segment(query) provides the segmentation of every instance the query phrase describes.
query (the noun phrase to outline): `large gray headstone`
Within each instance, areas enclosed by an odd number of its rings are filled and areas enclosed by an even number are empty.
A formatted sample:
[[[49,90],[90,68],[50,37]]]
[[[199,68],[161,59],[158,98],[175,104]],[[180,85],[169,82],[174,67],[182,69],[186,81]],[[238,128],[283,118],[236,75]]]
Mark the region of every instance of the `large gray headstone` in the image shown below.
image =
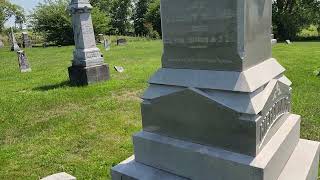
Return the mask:
[[[100,81],[104,81],[109,79],[109,68],[105,63],[104,65],[104,60],[100,51],[96,46],[94,31],[92,21],[91,13],[92,7],[88,0],[72,0],[69,7],[72,15],[72,20],[74,35],[75,44],[74,57],[72,63],[72,65],[69,69],[69,75],[71,83],[75,85],[86,85]]]
[[[121,165],[113,168],[113,179],[143,179],[143,175],[136,174],[152,174],[159,170],[171,173],[176,176],[197,180],[209,179],[222,180],[247,179],[256,180],[277,180],[284,168],[291,167],[294,163],[300,174],[317,172],[317,168],[319,152],[319,143],[315,143],[311,146],[306,146],[306,151],[316,149],[302,168],[299,162],[289,161],[293,154],[302,154],[296,147],[304,144],[300,139],[300,116],[291,114],[291,82],[284,74],[285,70],[276,60],[271,57],[271,31],[272,1],[268,0],[170,0],[161,0],[161,12],[164,49],[162,59],[162,66],[149,81],[150,85],[142,97],[143,101],[141,105],[143,131],[133,136],[135,158],[129,161],[127,166]],[[131,172],[133,168],[132,164],[141,164],[149,166],[151,170],[139,168],[136,173]]]

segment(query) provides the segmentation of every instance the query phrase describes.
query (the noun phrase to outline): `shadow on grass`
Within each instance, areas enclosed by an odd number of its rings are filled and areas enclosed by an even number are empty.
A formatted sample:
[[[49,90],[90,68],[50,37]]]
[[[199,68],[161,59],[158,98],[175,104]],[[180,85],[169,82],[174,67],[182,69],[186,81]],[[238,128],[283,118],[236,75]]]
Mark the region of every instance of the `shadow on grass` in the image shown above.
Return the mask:
[[[71,81],[64,81],[62,82],[57,84],[49,85],[42,86],[34,88],[33,90],[38,91],[47,91],[61,88],[68,87],[76,87],[69,82]]]

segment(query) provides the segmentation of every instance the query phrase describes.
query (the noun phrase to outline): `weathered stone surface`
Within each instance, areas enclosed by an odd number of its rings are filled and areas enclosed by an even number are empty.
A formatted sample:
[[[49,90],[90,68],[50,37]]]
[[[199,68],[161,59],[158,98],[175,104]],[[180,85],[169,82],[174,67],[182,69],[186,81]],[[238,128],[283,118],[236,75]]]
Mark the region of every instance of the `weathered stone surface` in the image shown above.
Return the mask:
[[[274,180],[278,178],[282,170],[295,148],[299,141],[300,133],[300,116],[294,115],[290,115],[285,122],[277,132],[272,139],[259,154],[255,157],[223,150],[218,148],[214,148],[186,141],[182,141],[172,138],[151,133],[143,132],[136,134],[133,138],[135,150],[135,160],[143,164],[147,165],[182,176],[195,180],[207,179],[209,177],[215,177],[214,179],[232,180],[236,179],[251,180]]]
[[[17,50],[18,59],[19,67],[21,72],[31,72],[31,68],[26,55],[25,56],[25,52],[21,50],[19,50],[18,52]]]
[[[186,178],[184,178],[164,171],[147,166],[137,162],[134,160],[134,156],[133,156],[117,165],[116,167],[112,168],[112,179],[115,180],[189,180]]]
[[[103,43],[104,43],[104,47],[106,51],[109,51],[111,47],[111,44],[108,39],[105,39]]]
[[[271,26],[271,5],[272,1],[259,0],[255,1],[213,0],[203,0],[199,1],[187,0],[176,1],[166,0],[161,0],[161,7],[162,27],[164,46],[164,52],[162,60],[163,67],[168,68],[178,68],[216,70],[233,71],[242,71],[271,58],[271,46],[270,42]]]
[[[76,178],[64,172],[62,172],[60,173],[54,174],[41,179],[42,180],[76,180]]]
[[[251,94],[235,92],[207,91],[203,89],[189,88],[177,88],[170,92],[168,91],[161,94],[161,89],[152,88],[147,94],[143,96],[144,100],[142,107],[142,119],[144,131],[151,132],[210,146],[224,148],[232,151],[254,156],[258,154],[285,120],[282,116],[287,115],[291,108],[290,99],[290,87],[278,80],[274,80],[269,82],[266,86],[259,91]],[[160,91],[157,95],[153,96],[158,90]],[[171,87],[163,87],[169,89]]]
[[[306,140],[300,140],[300,141],[292,155],[287,163],[286,167],[283,170],[278,180],[314,180],[318,179],[319,156],[319,142],[315,142]]]
[[[72,62],[72,67],[69,68],[69,75],[71,83],[81,85],[90,84],[94,82],[103,81],[109,79],[109,69],[105,63],[104,65],[104,60],[100,51],[96,46],[94,32],[92,23],[91,12],[92,7],[88,0],[72,0],[69,7],[72,14],[72,19],[74,34],[75,43],[74,58]]]
[[[305,140],[301,139],[297,146],[282,172],[280,176],[277,180],[316,180],[318,175],[317,172],[318,168],[319,154],[319,143]],[[160,180],[190,180],[190,179],[167,173],[167,172],[153,167],[144,165],[141,163],[135,161],[134,156],[129,158],[112,169],[112,180],[159,180],[156,178],[160,176]],[[221,180],[215,175],[212,177],[210,177],[210,180]],[[239,180],[239,177],[234,178]],[[166,174],[167,176],[161,175]]]
[[[23,42],[23,46],[24,48],[28,48],[32,47],[32,45],[27,32],[23,32],[22,34]]]
[[[103,34],[98,34],[98,41],[99,43],[103,43],[105,39]]]
[[[11,35],[10,39],[11,37],[11,51],[19,51],[20,49],[19,45],[17,43],[14,33],[12,28],[11,27],[11,32],[10,37]]]
[[[277,180],[284,168],[292,166],[286,162],[297,151],[300,129],[300,117],[290,114],[291,108],[291,82],[284,74],[285,70],[275,59],[271,58],[271,8],[272,1],[260,0],[236,0],[200,0],[196,1],[188,0],[173,1],[169,0],[161,0],[161,10],[164,50],[162,58],[162,66],[149,81],[150,85],[142,97],[143,101],[141,107],[143,131],[134,136],[135,161],[129,161],[135,164],[144,164],[151,167],[148,171],[137,166],[122,164],[121,171],[117,171],[117,178],[138,179],[144,179],[143,172],[152,174],[155,170],[160,170],[191,179],[196,180],[233,180],[237,179],[250,180]],[[304,163],[310,168],[296,171],[311,174],[306,176],[313,178],[318,171],[315,163]],[[292,163],[299,163],[295,157]],[[134,168],[138,174],[133,173]]]
[[[87,85],[110,79],[109,72],[109,66],[105,64],[101,65],[93,66],[86,67],[80,66],[73,66],[69,67],[69,74],[70,80],[72,85]]]

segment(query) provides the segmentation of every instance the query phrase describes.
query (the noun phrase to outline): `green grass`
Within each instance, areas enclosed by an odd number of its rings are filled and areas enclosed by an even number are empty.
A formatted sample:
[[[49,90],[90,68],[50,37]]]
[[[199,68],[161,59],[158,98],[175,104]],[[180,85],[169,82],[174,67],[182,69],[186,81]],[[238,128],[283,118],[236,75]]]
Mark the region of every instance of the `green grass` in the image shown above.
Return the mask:
[[[65,171],[75,176],[79,179],[110,179],[110,168],[133,154],[131,135],[141,129],[140,101],[139,97],[147,86],[147,80],[160,66],[160,62],[162,45],[160,41],[143,41],[139,42],[132,42],[126,47],[113,47],[108,53],[103,50],[106,62],[110,64],[112,80],[106,82],[84,87],[69,87],[67,69],[70,64],[73,47],[53,48],[35,48],[26,50],[33,72],[24,74],[19,73],[16,54],[7,49],[0,49],[0,150],[0,179],[8,180],[15,179],[37,179],[58,172]],[[320,140],[320,103],[319,99],[320,83],[320,78],[315,76],[313,72],[320,68],[320,43],[295,43],[291,45],[278,44],[274,48],[274,55],[288,70],[286,74],[293,82],[293,112],[303,116],[302,127],[302,136],[307,139]],[[113,70],[114,65],[124,66],[125,73],[118,73]]]

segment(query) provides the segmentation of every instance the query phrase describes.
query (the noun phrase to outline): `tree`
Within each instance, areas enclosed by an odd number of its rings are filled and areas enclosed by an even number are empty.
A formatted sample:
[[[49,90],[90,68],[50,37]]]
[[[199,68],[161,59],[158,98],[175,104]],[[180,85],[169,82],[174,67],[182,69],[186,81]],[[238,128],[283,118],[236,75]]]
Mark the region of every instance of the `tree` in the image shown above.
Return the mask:
[[[146,15],[148,11],[148,7],[150,3],[150,0],[138,0],[138,1],[135,5],[133,17],[134,25],[134,31],[136,35],[145,36],[148,34],[148,29],[147,29],[145,24],[146,22]]]
[[[277,35],[279,39],[283,40],[290,39],[295,39],[298,33],[305,27],[310,25],[314,16],[314,13],[320,9],[314,8],[319,2],[316,0],[277,0],[273,2],[273,25],[275,29]]]
[[[129,23],[131,12],[131,0],[113,0],[110,11],[111,23],[112,28],[111,30],[113,34],[123,35],[127,35],[129,33],[130,29],[130,21]]]
[[[4,23],[10,19],[10,18],[14,16],[19,18],[19,20],[24,21],[25,21],[24,11],[23,8],[17,5],[13,4],[8,1],[1,1],[0,4],[0,31],[2,31],[4,27]]]
[[[146,23],[152,25],[152,29],[156,31],[161,37],[162,35],[161,23],[160,6],[160,0],[153,0],[153,2],[149,5],[147,14],[146,15]]]
[[[68,45],[74,43],[74,39],[72,25],[71,16],[67,8],[69,4],[69,0],[48,0],[43,3],[39,3],[37,7],[34,10],[33,14],[31,15],[32,19],[31,23],[34,30],[42,33],[45,37],[47,41],[52,42],[57,44]],[[101,12],[98,8],[94,7],[92,11],[92,15],[94,30],[96,34],[105,33],[108,31],[108,24],[109,20],[105,13]]]

